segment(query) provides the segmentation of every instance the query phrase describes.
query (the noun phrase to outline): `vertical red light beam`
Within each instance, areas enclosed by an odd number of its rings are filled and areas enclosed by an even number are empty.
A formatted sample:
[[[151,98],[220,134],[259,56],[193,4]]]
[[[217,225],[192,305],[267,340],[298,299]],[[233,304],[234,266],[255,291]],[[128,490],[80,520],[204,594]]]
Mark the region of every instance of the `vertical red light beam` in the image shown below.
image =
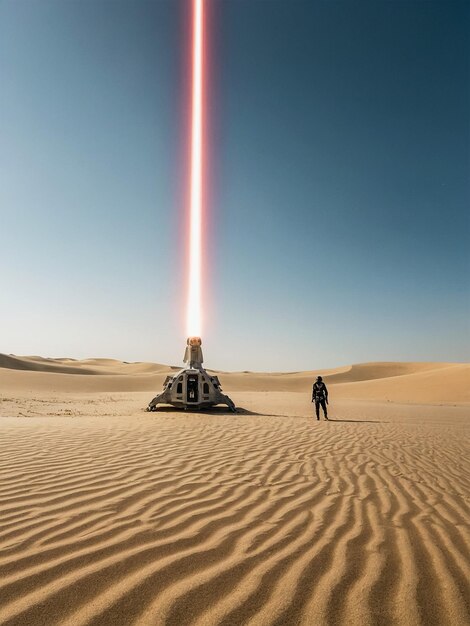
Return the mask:
[[[202,278],[202,237],[203,181],[204,170],[203,155],[203,117],[204,58],[204,0],[192,0],[193,23],[192,28],[192,85],[191,108],[191,147],[190,170],[190,202],[189,259],[189,276],[187,322],[187,336],[200,336],[202,329],[202,300],[201,296]]]

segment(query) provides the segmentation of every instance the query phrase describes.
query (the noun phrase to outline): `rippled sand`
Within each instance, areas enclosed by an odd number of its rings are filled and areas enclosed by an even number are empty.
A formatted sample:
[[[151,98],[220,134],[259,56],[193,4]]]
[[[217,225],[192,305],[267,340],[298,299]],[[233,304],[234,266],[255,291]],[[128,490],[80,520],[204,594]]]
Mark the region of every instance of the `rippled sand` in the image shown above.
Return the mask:
[[[203,415],[168,411],[150,415],[142,412],[162,372],[155,365],[96,362],[69,365],[73,370],[91,368],[91,373],[7,367],[0,371],[0,569],[0,624],[85,625],[169,624],[173,625],[316,624],[470,624],[470,483],[468,365],[369,364],[330,372],[331,422],[313,420],[308,390],[313,374],[265,375],[221,374],[225,389],[244,410],[236,416],[217,410]],[[439,396],[443,377],[456,388],[452,402],[444,403]],[[61,367],[59,360],[45,365]]]

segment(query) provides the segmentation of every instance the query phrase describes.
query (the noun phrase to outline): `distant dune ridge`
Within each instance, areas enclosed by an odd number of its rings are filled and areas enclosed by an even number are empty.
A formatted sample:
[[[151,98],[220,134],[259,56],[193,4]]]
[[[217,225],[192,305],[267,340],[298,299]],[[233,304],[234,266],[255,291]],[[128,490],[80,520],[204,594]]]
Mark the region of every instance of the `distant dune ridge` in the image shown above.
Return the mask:
[[[203,626],[272,625],[389,625],[470,624],[470,364],[441,363],[367,363],[321,371],[330,390],[330,422],[313,420],[310,392],[316,372],[274,373],[220,373],[222,385],[241,409],[237,416],[222,409],[203,413],[163,410],[153,415],[143,410],[172,368],[164,365],[99,359],[76,360],[0,355],[0,625],[193,625]]]
[[[335,385],[335,393],[345,397],[392,400],[417,403],[440,402],[452,404],[470,401],[470,364],[460,363],[421,363],[379,362],[361,364],[320,371],[286,373],[218,372],[226,391],[265,391],[308,392],[316,375],[322,374],[328,385]],[[64,392],[79,391],[155,391],[161,388],[164,378],[175,369],[161,364],[140,362],[130,363],[109,359],[97,359],[76,360],[63,358],[49,359],[35,356],[21,357],[0,354],[0,389],[14,389],[48,390],[53,386]],[[45,373],[56,374],[53,378],[44,376]]]

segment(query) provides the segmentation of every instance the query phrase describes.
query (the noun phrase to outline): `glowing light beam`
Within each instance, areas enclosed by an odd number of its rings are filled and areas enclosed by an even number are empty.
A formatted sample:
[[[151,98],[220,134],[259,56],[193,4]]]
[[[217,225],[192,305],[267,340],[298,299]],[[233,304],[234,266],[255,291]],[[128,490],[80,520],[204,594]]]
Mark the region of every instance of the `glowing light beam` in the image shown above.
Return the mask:
[[[204,0],[193,0],[192,5],[193,12],[192,33],[192,85],[191,108],[191,138],[189,219],[190,217],[189,242],[189,274],[187,316],[187,336],[200,336],[202,329],[202,300],[201,296],[202,278],[202,228],[204,159],[203,142],[203,125],[204,113],[203,109],[204,69]]]

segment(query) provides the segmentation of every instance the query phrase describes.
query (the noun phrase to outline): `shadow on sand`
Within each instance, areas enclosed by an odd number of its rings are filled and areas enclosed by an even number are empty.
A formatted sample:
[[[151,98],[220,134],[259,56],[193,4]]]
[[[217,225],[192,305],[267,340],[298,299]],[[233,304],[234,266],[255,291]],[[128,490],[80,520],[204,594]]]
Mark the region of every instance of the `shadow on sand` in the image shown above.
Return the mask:
[[[222,406],[213,407],[209,409],[181,409],[177,407],[167,406],[161,406],[155,411],[149,412],[155,414],[177,414],[190,416],[191,415],[235,415],[250,416],[265,417],[310,419],[313,421],[317,421],[314,417],[302,415],[282,414],[272,414],[253,411],[238,406],[234,414],[228,407]],[[348,423],[389,423],[388,421],[376,420],[345,419],[337,418],[330,418],[327,420],[322,419],[321,421]]]
[[[157,409],[149,412],[151,414],[163,414],[170,413],[168,414],[195,415],[232,415],[268,417],[293,417],[300,418],[305,416],[277,414],[271,414],[253,411],[240,407],[236,407],[236,413],[232,412],[227,406],[218,406],[207,409],[200,409],[194,408],[182,409],[177,407],[167,406],[158,406]]]
[[[292,418],[306,419],[310,419],[313,421],[317,421],[315,417],[303,415],[281,414],[274,414],[262,413],[256,412],[241,408],[237,408],[237,413],[243,415],[248,415],[270,417],[276,417],[283,418],[287,417]],[[352,419],[330,418],[326,419],[328,420],[322,419],[320,421],[334,422],[351,423],[389,423],[388,421],[382,420],[365,420],[358,419],[356,420]]]
[[[151,411],[143,410],[151,414],[177,414],[189,416],[194,415],[236,415],[227,406],[219,406],[208,409],[200,409],[194,408],[182,409],[182,408],[164,405],[165,406],[159,406],[155,409]],[[243,414],[246,412],[238,407],[236,413]]]
[[[355,423],[389,423],[388,421],[376,420],[364,420],[344,419],[338,419],[327,418],[329,419],[324,421],[334,422]]]

